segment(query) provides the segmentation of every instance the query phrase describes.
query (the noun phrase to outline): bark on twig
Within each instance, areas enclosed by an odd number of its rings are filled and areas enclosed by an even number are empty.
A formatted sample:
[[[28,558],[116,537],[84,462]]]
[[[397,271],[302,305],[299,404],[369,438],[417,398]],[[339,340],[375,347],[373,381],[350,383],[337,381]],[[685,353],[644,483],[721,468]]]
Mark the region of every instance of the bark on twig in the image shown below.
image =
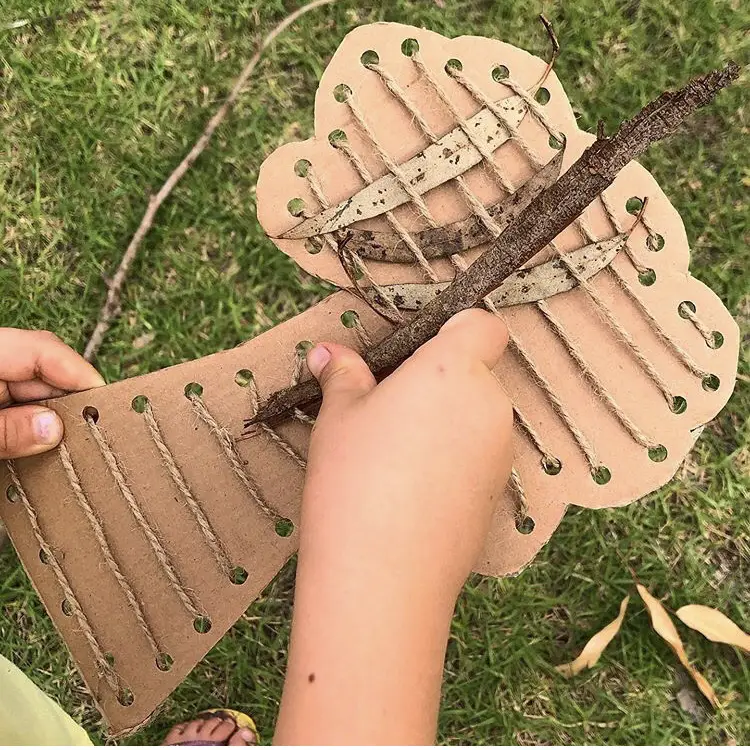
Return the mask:
[[[391,370],[437,333],[443,323],[459,311],[476,305],[514,271],[530,259],[580,215],[589,204],[612,183],[621,169],[644,152],[649,145],[675,132],[688,115],[711,102],[718,92],[739,76],[740,67],[731,61],[725,67],[695,78],[677,92],[665,92],[631,119],[625,121],[614,135],[597,139],[558,181],[542,192],[477,260],[417,316],[387,337],[364,356],[374,374]],[[310,380],[273,394],[256,415],[245,422],[246,429],[259,422],[276,422],[293,410],[315,403],[322,396],[316,380]]]
[[[314,9],[334,2],[337,0],[315,0],[298,9],[285,18],[265,37],[252,57],[240,74],[223,104],[211,118],[199,139],[156,194],[151,197],[146,211],[122,258],[109,286],[106,301],[100,312],[97,323],[84,351],[84,358],[90,362],[95,358],[113,318],[117,317],[121,292],[131,265],[135,259],[141,243],[153,224],[154,217],[162,204],[209,143],[214,132],[227,116],[257,66],[264,51],[274,42],[277,37],[301,16]]]

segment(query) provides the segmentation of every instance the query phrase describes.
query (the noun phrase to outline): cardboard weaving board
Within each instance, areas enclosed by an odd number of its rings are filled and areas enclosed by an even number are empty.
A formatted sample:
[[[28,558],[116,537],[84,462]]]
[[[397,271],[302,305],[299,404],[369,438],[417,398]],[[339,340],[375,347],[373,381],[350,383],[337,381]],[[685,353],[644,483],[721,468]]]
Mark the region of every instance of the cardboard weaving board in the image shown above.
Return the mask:
[[[119,682],[132,694],[132,703],[123,706],[93,659],[91,642],[82,634],[79,619],[63,612],[61,586],[49,562],[43,562],[26,506],[11,492],[11,473],[0,465],[0,513],[28,573],[114,733],[141,725],[242,613],[296,549],[296,533],[281,538],[232,470],[215,434],[200,420],[184,390],[192,382],[203,386],[202,401],[220,426],[239,439],[244,418],[253,414],[248,389],[234,382],[239,370],[250,369],[262,398],[291,382],[298,342],[332,340],[362,349],[356,331],[342,324],[341,314],[353,310],[372,341],[381,340],[392,328],[360,299],[342,290],[304,313],[237,348],[97,390],[49,401],[65,421],[66,441],[85,494],[99,518],[115,558],[140,602],[162,652],[174,659],[170,671],[161,671],[120,584],[103,561],[100,546],[77,502],[57,452],[14,462],[22,487],[53,556],[66,575],[100,649],[111,656]],[[646,196],[649,228],[665,240],[658,253],[648,249],[646,228],[637,226],[628,243],[657,275],[653,286],[641,286],[629,259],[621,251],[612,262],[632,289],[635,302],[606,267],[591,279],[603,301],[673,391],[686,399],[687,410],[674,414],[635,356],[579,286],[546,301],[620,409],[667,453],[657,462],[628,434],[534,303],[500,309],[518,345],[507,352],[495,371],[514,404],[562,465],[559,474],[545,472],[538,447],[523,428],[517,431],[515,465],[535,525],[531,534],[517,531],[518,489],[507,488],[496,510],[486,547],[475,569],[501,576],[520,571],[549,539],[570,503],[593,508],[627,504],[669,481],[693,442],[696,429],[715,416],[732,392],[739,342],[737,327],[717,297],[688,273],[689,249],[680,217],[647,171],[631,163],[606,193],[624,227],[634,222],[624,205],[630,196]],[[400,48],[405,39],[418,39],[421,55],[465,119],[484,109],[443,71],[447,59],[461,59],[463,69],[494,102],[515,95],[490,75],[502,63],[525,90],[533,86],[543,71],[545,62],[502,42],[472,37],[449,40],[431,32],[396,24],[377,24],[353,30],[345,39],[322,77],[316,100],[315,139],[278,148],[264,163],[258,182],[258,216],[268,234],[277,238],[301,222],[287,211],[288,200],[301,196],[311,214],[321,210],[306,180],[294,171],[299,158],[312,163],[328,200],[334,205],[357,194],[365,183],[326,135],[342,128],[375,179],[389,172],[332,91],[340,82],[349,85],[384,149],[400,164],[418,155],[429,145],[408,114],[359,58],[365,50],[376,49],[381,65],[407,90],[439,137],[453,131],[457,125]],[[234,443],[245,468],[270,506],[296,523],[303,481],[303,469],[267,433]],[[87,406],[98,410],[97,425],[111,445],[128,484],[183,581],[212,622],[210,632],[199,633],[123,498],[82,414]],[[236,585],[220,570],[132,400],[146,395],[175,462],[235,564],[248,571],[247,581]],[[545,114],[566,137],[565,169],[593,138],[579,131],[563,89],[553,74],[544,84],[550,95]],[[334,251],[308,252],[305,240],[274,240],[306,270],[343,286],[350,284]],[[467,217],[469,210],[448,179],[423,197],[440,226]],[[509,108],[519,117],[519,132],[547,161],[554,153],[547,134],[520,99]],[[593,481],[591,465],[542,383],[546,382],[612,476],[605,485]],[[425,274],[416,264],[367,261],[376,282],[425,284]],[[534,172],[511,138],[493,154],[517,186]],[[486,206],[505,195],[485,166],[479,162],[462,176]],[[310,427],[292,419],[277,429],[284,441],[305,456]],[[665,334],[704,371],[718,377],[718,389],[709,391],[664,342]],[[722,333],[723,346],[711,349],[695,324],[677,313],[683,301],[690,301],[704,328]],[[589,225],[599,239],[615,233],[601,205],[594,204],[585,213]],[[409,232],[426,225],[414,208],[405,203],[393,211]],[[563,251],[581,247],[581,237],[571,227],[557,239]],[[455,268],[445,257],[432,264],[441,280],[453,279]],[[381,215],[360,224],[376,231],[390,228]],[[465,252],[468,264],[483,247]]]

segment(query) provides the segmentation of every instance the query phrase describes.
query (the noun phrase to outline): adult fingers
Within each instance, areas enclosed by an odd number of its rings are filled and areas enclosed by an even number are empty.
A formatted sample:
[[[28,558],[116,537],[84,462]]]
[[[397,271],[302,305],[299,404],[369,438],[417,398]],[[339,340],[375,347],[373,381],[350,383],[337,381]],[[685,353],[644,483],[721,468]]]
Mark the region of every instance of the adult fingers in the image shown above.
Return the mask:
[[[25,405],[0,410],[0,459],[11,459],[34,455],[50,450],[60,443],[63,436],[63,424],[58,415],[50,409],[33,405]]]
[[[101,386],[105,384],[103,379],[96,369],[56,336],[46,331],[31,331],[9,328],[0,328],[0,349],[3,353],[0,363],[0,380],[19,382],[38,378],[52,386],[65,391],[78,391]]]

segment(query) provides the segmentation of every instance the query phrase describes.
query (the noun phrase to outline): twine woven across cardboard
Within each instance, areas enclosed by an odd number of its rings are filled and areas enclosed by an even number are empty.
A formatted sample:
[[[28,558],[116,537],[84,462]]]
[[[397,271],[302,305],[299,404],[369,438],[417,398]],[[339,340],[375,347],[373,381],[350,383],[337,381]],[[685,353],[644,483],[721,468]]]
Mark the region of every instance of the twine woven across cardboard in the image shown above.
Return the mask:
[[[250,604],[294,551],[310,423],[306,414],[241,441],[242,423],[272,391],[304,376],[303,359],[308,343],[328,338],[361,349],[383,338],[405,314],[389,287],[412,283],[418,295],[462,272],[484,246],[433,259],[417,241],[420,231],[475,217],[490,239],[502,230],[488,209],[521,187],[565,142],[568,165],[592,138],[579,131],[562,87],[553,74],[543,83],[549,99],[538,94],[544,62],[502,42],[471,37],[449,40],[431,32],[393,23],[358,28],[347,36],[323,75],[317,97],[314,139],[280,148],[264,164],[258,184],[258,216],[268,234],[275,238],[347,200],[386,175],[394,179],[408,199],[354,227],[396,234],[412,262],[390,262],[337,252],[337,237],[329,233],[307,239],[275,239],[305,269],[344,287],[376,288],[390,318],[384,319],[360,297],[344,291],[240,347],[91,392],[51,401],[66,423],[66,442],[58,452],[17,462],[0,470],[1,514],[25,566],[114,732],[132,729],[144,721]],[[716,414],[732,391],[738,346],[737,328],[713,292],[688,276],[688,246],[678,215],[646,170],[632,163],[605,194],[537,260],[558,260],[575,283],[567,292],[533,303],[497,308],[511,330],[512,346],[495,373],[515,405],[517,437],[514,467],[477,570],[497,575],[512,574],[527,565],[552,534],[570,502],[592,508],[628,503],[666,482],[694,441],[694,431]],[[428,190],[410,180],[404,164],[454,132],[475,164]],[[570,261],[569,251],[631,231],[626,244],[606,267],[590,277]],[[495,148],[473,136],[472,124],[478,116],[495,124],[501,143]],[[649,199],[639,224],[625,206],[633,196]],[[293,216],[286,206],[299,197],[303,215]]]

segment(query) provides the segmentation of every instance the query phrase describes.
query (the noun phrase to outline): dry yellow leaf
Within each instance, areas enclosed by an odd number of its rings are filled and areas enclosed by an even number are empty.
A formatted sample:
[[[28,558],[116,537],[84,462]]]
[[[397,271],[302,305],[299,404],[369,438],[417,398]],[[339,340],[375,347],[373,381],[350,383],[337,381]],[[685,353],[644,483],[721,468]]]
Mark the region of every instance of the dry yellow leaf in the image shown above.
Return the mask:
[[[741,629],[728,617],[716,609],[707,606],[694,604],[684,606],[677,610],[676,615],[685,625],[699,632],[711,641],[735,646],[750,653],[750,636]]]
[[[659,600],[652,596],[644,586],[637,584],[637,589],[649,612],[653,628],[669,645],[676,655],[683,666],[691,676],[699,689],[714,707],[719,707],[719,701],[714,691],[708,682],[689,662],[680,637],[669,615]]]
[[[584,669],[594,666],[607,646],[617,634],[622,624],[630,596],[626,596],[620,606],[618,617],[593,636],[585,645],[580,655],[572,662],[556,666],[555,670],[567,678],[573,677]]]

